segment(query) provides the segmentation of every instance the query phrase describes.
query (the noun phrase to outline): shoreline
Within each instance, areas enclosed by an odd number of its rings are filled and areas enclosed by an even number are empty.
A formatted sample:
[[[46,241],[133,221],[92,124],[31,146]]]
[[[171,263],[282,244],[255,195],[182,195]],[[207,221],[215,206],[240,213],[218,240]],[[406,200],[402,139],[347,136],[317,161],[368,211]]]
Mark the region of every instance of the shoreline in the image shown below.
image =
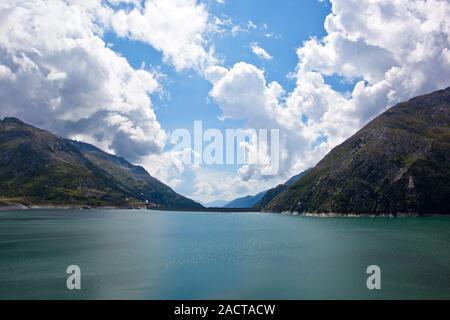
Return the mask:
[[[121,210],[132,209],[139,209],[146,210],[146,208],[137,208],[113,206],[109,206],[97,207],[85,205],[33,205],[15,204],[6,205],[0,206],[0,211],[19,211],[38,210],[42,209],[55,210],[82,210],[99,209],[112,210],[116,210],[123,209]]]
[[[150,211],[173,212],[196,212],[225,213],[248,212],[260,213],[261,211],[250,208],[165,208],[161,207],[131,206],[93,206],[85,205],[63,204],[59,205],[55,204],[32,204],[26,205],[19,203],[15,204],[11,204],[5,205],[0,205],[0,212],[9,211],[17,211],[40,210],[44,209],[51,210],[89,210],[93,209],[110,210],[141,210]]]
[[[450,214],[440,214],[432,213],[428,214],[412,213],[402,213],[392,214],[393,213],[386,214],[372,214],[350,213],[304,213],[284,211],[280,213],[270,212],[267,213],[286,215],[307,217],[316,218],[398,218],[421,217],[441,217],[450,216]]]
[[[247,212],[266,214],[273,214],[291,216],[297,216],[311,218],[402,218],[425,217],[450,217],[450,214],[430,214],[408,213],[386,214],[370,214],[348,213],[304,213],[284,211],[285,212],[268,212],[258,211],[251,208],[206,208],[186,209],[164,208],[128,207],[130,206],[100,206],[102,207],[83,205],[56,205],[52,204],[44,205],[26,205],[18,203],[16,204],[0,205],[0,212],[11,211],[16,211],[49,210],[89,210],[93,209],[110,210],[141,210],[150,211],[173,212],[199,212],[203,213],[207,212],[216,213],[249,213]]]

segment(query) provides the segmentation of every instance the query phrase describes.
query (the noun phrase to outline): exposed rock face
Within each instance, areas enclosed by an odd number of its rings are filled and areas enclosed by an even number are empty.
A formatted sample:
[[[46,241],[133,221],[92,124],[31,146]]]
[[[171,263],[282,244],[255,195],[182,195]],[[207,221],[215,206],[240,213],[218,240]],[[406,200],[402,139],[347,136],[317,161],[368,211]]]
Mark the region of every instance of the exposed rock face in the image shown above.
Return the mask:
[[[264,207],[264,211],[275,212],[325,213],[394,214],[405,213],[428,214],[450,214],[450,87],[397,105],[379,116],[350,138],[334,149],[299,181],[277,196]]]

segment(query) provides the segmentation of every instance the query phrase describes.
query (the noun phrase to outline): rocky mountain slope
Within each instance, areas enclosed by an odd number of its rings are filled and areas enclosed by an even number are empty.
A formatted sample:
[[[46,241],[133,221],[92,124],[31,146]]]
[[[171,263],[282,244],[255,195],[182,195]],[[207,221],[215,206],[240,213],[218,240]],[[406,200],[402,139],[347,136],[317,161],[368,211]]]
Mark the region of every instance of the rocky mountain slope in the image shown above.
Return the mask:
[[[301,179],[264,206],[265,211],[273,212],[328,213],[391,214],[405,213],[426,214],[450,214],[450,88],[398,104],[377,117],[358,132],[333,150]]]
[[[265,192],[264,196],[254,206],[255,207],[260,209],[265,207],[277,196],[288,189],[288,188],[294,184],[304,176],[307,172],[307,170],[305,171],[300,173],[292,177],[287,181],[283,184],[279,184],[279,185]]]

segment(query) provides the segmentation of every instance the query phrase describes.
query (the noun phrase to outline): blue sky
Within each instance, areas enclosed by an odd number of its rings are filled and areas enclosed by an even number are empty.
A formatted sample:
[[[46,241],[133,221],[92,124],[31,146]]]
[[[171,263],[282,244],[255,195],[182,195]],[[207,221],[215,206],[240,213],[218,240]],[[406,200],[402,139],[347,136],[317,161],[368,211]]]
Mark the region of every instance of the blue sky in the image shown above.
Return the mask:
[[[331,9],[331,4],[327,1],[310,0],[306,1],[287,0],[279,1],[276,7],[272,1],[229,0],[224,3],[213,1],[206,2],[210,14],[231,22],[226,32],[212,35],[210,40],[213,44],[217,55],[223,66],[230,67],[239,62],[244,61],[264,70],[268,81],[278,81],[287,92],[296,88],[295,79],[288,76],[295,70],[298,63],[296,50],[304,42],[313,37],[321,38],[326,35],[323,22]],[[106,33],[103,40],[110,44],[112,50],[125,57],[135,69],[144,68],[158,71],[162,74],[163,92],[152,97],[153,104],[158,120],[164,129],[169,132],[179,128],[185,128],[192,131],[194,121],[202,120],[205,128],[217,128],[223,131],[230,128],[242,128],[245,120],[220,119],[221,111],[219,107],[209,96],[211,85],[199,72],[192,70],[177,71],[174,66],[163,61],[163,54],[145,43],[120,37],[113,33]],[[267,61],[256,56],[251,49],[251,45],[255,42],[269,53],[273,58]],[[349,86],[343,83],[339,77],[328,77],[327,82],[339,90],[350,90]],[[210,169],[232,173],[239,169],[238,165],[210,165]],[[242,30],[234,34],[230,30],[232,26],[239,26]],[[173,146],[167,143],[166,151]]]
[[[295,70],[298,61],[296,50],[302,43],[312,37],[321,38],[326,35],[323,21],[330,12],[331,6],[328,1],[309,0],[305,1],[287,0],[279,1],[277,6],[273,6],[273,1],[265,0],[260,1],[246,0],[229,0],[224,3],[213,1],[207,2],[210,13],[223,19],[231,18],[233,25],[238,25],[247,30],[234,35],[229,32],[214,35],[212,40],[218,56],[223,61],[223,65],[229,67],[241,61],[247,62],[265,70],[267,79],[279,82],[288,92],[295,87],[295,79],[291,79],[287,76]],[[134,68],[141,68],[144,62],[146,68],[155,68],[163,74],[164,92],[161,96],[155,95],[153,99],[155,110],[159,121],[165,130],[171,130],[182,127],[190,128],[195,120],[202,120],[205,126],[224,129],[242,126],[242,121],[219,120],[220,108],[207,96],[212,86],[203,76],[194,70],[176,71],[172,65],[163,62],[163,55],[147,44],[140,42],[118,37],[113,33],[107,33],[104,38],[106,42],[113,44],[112,49],[125,57]],[[271,61],[264,61],[253,54],[250,47],[253,42],[257,43],[274,57]],[[342,84],[339,78],[330,78],[329,83],[341,90],[348,90],[348,86]],[[255,29],[247,27],[250,21],[256,25]]]

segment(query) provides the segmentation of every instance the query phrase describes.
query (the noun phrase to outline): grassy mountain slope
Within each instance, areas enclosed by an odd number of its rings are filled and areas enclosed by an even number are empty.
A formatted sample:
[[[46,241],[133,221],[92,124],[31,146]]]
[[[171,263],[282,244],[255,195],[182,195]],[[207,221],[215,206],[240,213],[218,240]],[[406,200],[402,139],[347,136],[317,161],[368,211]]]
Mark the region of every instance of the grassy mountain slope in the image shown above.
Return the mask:
[[[14,118],[6,118],[0,122],[0,200],[4,203],[15,203],[44,205],[48,204],[61,205],[114,206],[141,206],[146,200],[160,207],[173,208],[192,208],[203,206],[178,194],[170,188],[148,174],[142,167],[134,166],[122,158],[108,154],[91,145],[73,141],[59,137],[51,133],[34,127]]]

